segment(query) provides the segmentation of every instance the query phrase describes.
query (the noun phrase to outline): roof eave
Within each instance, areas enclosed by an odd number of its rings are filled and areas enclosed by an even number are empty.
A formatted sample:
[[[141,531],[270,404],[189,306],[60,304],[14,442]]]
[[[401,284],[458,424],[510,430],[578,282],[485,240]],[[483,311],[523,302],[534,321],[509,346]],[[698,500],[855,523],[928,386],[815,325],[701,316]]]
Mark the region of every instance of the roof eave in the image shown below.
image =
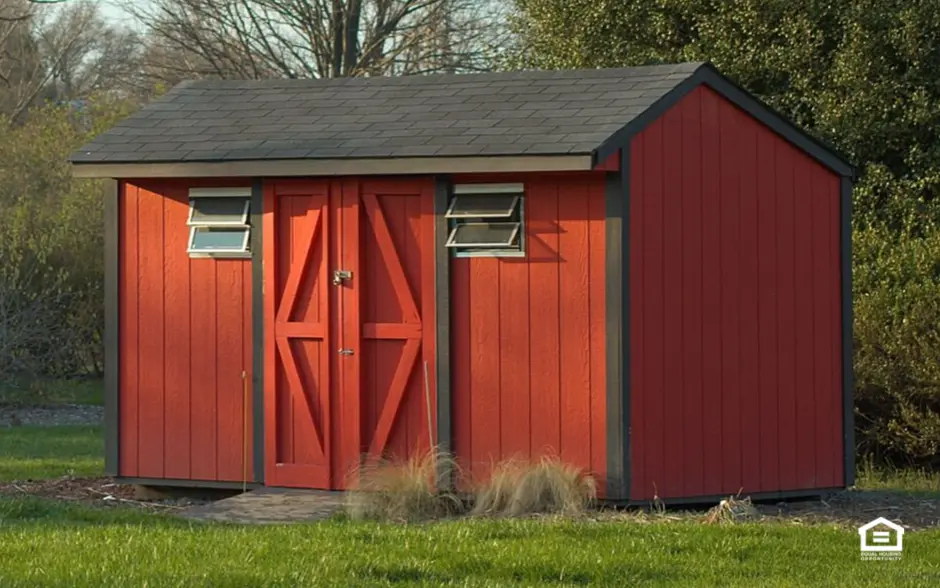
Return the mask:
[[[149,178],[274,177],[370,175],[414,175],[525,172],[587,171],[593,170],[591,153],[579,154],[424,157],[313,159],[163,162],[72,162],[74,176],[80,178]]]

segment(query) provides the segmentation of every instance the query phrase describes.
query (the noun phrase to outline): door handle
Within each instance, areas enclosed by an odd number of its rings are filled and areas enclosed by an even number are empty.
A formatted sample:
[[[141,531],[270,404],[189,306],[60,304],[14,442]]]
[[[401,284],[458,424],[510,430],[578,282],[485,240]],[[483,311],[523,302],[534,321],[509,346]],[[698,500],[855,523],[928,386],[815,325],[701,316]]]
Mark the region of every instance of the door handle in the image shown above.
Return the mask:
[[[336,286],[342,285],[343,281],[346,280],[351,279],[352,275],[352,271],[342,270],[334,270],[332,280],[332,284]]]
[[[344,349],[339,349],[338,352],[341,355],[353,355],[354,351],[352,349],[346,348],[342,348]]]

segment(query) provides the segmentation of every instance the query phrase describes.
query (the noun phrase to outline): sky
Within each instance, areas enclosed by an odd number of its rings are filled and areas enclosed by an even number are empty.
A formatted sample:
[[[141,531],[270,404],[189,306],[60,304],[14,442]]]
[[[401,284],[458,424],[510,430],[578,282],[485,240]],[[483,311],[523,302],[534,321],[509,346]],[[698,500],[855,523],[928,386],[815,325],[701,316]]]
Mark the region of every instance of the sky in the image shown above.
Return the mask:
[[[126,20],[128,17],[126,13],[118,6],[118,3],[111,0],[96,0],[104,16],[110,20],[119,21]]]

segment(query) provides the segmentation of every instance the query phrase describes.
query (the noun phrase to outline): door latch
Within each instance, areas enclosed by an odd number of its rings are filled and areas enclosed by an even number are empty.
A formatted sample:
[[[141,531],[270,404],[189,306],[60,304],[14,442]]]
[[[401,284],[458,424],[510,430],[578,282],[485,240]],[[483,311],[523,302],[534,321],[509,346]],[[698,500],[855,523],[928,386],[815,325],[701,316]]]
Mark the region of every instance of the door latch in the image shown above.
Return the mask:
[[[353,355],[353,350],[348,348],[343,348],[338,350],[339,355]]]
[[[334,286],[341,286],[344,280],[348,280],[352,278],[352,272],[345,270],[334,270],[332,282]]]

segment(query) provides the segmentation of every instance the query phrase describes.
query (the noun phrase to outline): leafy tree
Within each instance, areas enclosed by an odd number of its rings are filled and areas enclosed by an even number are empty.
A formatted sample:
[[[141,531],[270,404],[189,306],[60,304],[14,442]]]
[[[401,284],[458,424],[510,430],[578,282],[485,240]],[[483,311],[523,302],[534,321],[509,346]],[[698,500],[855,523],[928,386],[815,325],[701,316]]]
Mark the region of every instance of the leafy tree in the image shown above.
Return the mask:
[[[920,234],[940,219],[937,197],[940,192],[940,147],[936,129],[940,127],[940,13],[934,0],[656,0],[516,0],[518,11],[511,23],[518,42],[506,64],[510,67],[559,68],[624,66],[656,62],[708,60],[729,76],[807,130],[840,149],[861,167],[862,177],[856,193],[857,226],[879,225]]]
[[[18,126],[0,118],[0,253],[0,341],[6,341],[6,359],[17,359],[0,364],[0,380],[16,380],[25,375],[71,375],[102,370],[103,284],[103,195],[101,182],[73,179],[67,156],[94,135],[129,113],[134,104],[99,97],[86,100],[80,109],[70,105],[50,105],[33,109],[24,124]]]

